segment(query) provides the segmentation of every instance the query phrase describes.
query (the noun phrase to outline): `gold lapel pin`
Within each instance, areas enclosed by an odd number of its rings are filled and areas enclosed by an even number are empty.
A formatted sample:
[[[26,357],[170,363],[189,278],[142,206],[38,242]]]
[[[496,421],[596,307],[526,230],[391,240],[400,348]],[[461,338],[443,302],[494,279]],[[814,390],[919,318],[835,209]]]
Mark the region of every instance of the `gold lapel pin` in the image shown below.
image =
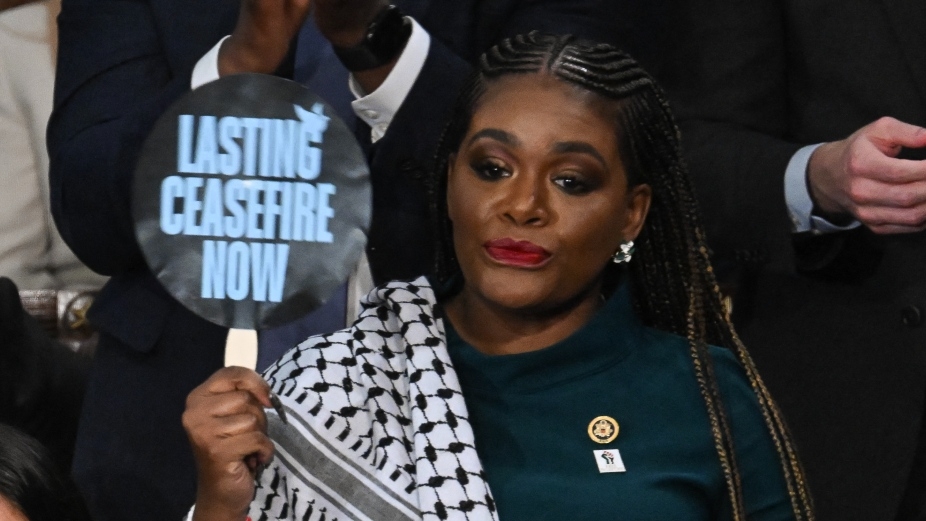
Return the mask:
[[[597,443],[604,444],[610,443],[618,436],[619,430],[619,425],[617,421],[608,416],[600,416],[593,419],[589,424],[588,429],[588,433],[591,439]]]

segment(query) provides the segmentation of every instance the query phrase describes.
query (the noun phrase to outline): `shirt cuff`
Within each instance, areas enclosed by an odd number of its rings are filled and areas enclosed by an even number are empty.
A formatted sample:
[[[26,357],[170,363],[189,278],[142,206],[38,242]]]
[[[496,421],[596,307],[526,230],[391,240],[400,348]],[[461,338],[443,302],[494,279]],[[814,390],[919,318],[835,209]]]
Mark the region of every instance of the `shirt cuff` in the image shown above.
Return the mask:
[[[785,190],[785,200],[792,223],[792,231],[796,233],[809,232],[818,234],[849,230],[859,226],[859,222],[855,221],[845,226],[835,225],[823,218],[812,215],[813,203],[808,190],[806,177],[808,164],[812,154],[821,144],[804,146],[794,154],[787,165],[784,178]]]
[[[371,140],[374,144],[385,134],[392,120],[412,88],[423,67],[429,51],[430,43],[430,35],[413,18],[406,18],[411,21],[412,29],[410,37],[395,66],[382,84],[374,92],[366,94],[351,74],[349,82],[350,90],[357,99],[350,103],[357,116],[371,127]]]
[[[218,57],[221,46],[229,36],[225,36],[197,62],[193,70],[191,80],[191,89],[195,89],[207,83],[217,80],[220,76],[218,68]]]

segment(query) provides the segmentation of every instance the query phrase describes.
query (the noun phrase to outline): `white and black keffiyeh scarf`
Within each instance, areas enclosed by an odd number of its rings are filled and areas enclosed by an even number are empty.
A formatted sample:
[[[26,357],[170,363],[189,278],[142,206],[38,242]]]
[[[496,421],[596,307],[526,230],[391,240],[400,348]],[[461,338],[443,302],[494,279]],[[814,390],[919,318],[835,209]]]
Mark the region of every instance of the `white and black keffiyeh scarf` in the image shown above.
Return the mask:
[[[269,431],[277,453],[271,465],[261,473],[249,514],[252,521],[279,520],[333,521],[358,520],[498,520],[494,505],[474,444],[474,437],[459,384],[448,355],[442,321],[435,318],[435,295],[427,280],[421,278],[411,283],[395,282],[375,290],[363,301],[363,310],[352,328],[308,339],[267,370],[264,375],[285,406],[288,424],[284,424],[274,413],[268,414]]]

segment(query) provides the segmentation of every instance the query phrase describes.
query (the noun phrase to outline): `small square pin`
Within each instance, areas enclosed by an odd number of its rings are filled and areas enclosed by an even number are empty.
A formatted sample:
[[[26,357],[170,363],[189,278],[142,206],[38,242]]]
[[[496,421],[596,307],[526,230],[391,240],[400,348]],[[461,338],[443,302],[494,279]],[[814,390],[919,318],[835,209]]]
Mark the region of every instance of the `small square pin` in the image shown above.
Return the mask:
[[[619,451],[616,449],[609,449],[605,450],[597,450],[593,451],[594,456],[600,473],[610,473],[625,472],[626,470]]]

